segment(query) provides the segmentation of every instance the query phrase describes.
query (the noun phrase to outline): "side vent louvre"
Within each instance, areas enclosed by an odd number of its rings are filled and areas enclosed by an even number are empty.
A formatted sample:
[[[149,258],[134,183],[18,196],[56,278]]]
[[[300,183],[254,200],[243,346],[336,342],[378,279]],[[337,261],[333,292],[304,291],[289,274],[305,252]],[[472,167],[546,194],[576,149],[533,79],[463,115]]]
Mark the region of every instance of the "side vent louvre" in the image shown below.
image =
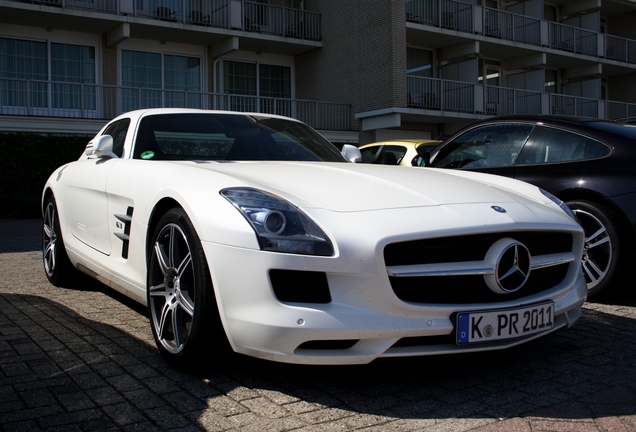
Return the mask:
[[[120,221],[124,223],[124,233],[115,233],[116,237],[122,240],[122,256],[124,259],[128,259],[129,246],[131,225],[133,212],[133,207],[128,206],[127,210],[125,215],[119,214],[115,214],[115,217]]]

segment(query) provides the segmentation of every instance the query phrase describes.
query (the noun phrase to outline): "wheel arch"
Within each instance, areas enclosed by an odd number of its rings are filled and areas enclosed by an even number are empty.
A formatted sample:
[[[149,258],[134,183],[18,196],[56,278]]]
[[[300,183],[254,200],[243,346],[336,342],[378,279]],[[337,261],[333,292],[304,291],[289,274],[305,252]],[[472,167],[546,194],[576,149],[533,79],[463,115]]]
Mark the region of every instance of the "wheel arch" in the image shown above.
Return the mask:
[[[565,202],[577,200],[587,201],[604,206],[614,213],[618,222],[618,230],[623,233],[628,233],[630,234],[622,238],[622,240],[628,240],[623,242],[623,249],[630,255],[636,257],[636,235],[633,230],[627,216],[611,199],[597,193],[591,191],[571,189],[554,194],[560,199]]]
[[[167,197],[162,199],[156,203],[149,218],[146,236],[146,243],[145,247],[146,253],[146,262],[148,262],[150,250],[150,248],[152,241],[152,236],[160,220],[164,214],[168,211],[173,208],[183,208],[183,206],[177,201],[173,198]]]
[[[51,188],[47,186],[43,192],[40,207],[41,207],[42,215],[44,215],[44,205],[51,196],[55,196]]]

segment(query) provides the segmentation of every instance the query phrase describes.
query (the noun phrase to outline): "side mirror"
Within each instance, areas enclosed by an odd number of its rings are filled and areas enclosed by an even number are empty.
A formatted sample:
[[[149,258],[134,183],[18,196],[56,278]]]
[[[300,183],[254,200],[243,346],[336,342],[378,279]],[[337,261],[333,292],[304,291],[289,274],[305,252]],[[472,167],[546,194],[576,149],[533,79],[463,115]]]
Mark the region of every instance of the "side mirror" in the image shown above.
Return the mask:
[[[360,151],[356,146],[345,144],[343,147],[341,152],[347,161],[354,163],[360,163],[362,160],[362,155]]]
[[[112,136],[108,135],[102,135],[92,140],[87,144],[85,152],[86,156],[95,156],[98,158],[115,158],[119,157],[113,152],[113,140]]]
[[[417,151],[418,153],[411,161],[411,165],[414,166],[419,166],[421,167],[430,165],[430,153],[424,149],[419,149],[419,147]]]

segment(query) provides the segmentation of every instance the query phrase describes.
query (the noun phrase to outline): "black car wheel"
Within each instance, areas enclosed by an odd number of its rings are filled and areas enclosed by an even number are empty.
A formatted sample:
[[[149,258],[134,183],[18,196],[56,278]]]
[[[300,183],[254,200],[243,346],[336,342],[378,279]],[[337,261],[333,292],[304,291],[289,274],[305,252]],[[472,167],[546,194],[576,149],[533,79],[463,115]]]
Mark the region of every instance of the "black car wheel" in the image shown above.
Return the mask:
[[[64,286],[68,284],[76,273],[76,269],[72,265],[66,252],[60,228],[59,217],[55,200],[53,195],[46,200],[43,215],[42,247],[43,253],[43,261],[45,273],[50,283],[56,286]]]
[[[221,335],[225,342],[225,336],[221,329],[210,276],[200,241],[190,220],[182,209],[176,208],[167,212],[161,219],[153,235],[149,253],[147,284],[147,296],[152,332],[157,345],[161,353],[168,362],[175,366],[185,366],[192,362],[197,362],[208,355],[207,348],[220,340],[214,341],[215,335]]]
[[[613,212],[601,205],[589,201],[578,200],[567,202],[567,204],[578,218],[585,232],[585,243],[582,262],[582,266],[588,288],[588,296],[592,296],[601,292],[611,281],[612,277],[616,272],[619,260],[620,250],[619,236],[616,227],[616,217]]]

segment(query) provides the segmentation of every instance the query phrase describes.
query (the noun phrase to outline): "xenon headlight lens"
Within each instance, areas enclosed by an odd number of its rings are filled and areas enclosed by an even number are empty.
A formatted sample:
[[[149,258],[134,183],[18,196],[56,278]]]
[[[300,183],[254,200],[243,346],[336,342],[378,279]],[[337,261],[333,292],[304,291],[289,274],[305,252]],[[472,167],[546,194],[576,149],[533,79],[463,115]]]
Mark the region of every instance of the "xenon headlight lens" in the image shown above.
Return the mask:
[[[331,256],[334,252],[332,243],[323,231],[306,215],[299,209],[287,201],[275,195],[252,188],[229,188],[221,191],[221,195],[234,205],[248,221],[255,231],[262,250],[287,253],[326,256]]]

